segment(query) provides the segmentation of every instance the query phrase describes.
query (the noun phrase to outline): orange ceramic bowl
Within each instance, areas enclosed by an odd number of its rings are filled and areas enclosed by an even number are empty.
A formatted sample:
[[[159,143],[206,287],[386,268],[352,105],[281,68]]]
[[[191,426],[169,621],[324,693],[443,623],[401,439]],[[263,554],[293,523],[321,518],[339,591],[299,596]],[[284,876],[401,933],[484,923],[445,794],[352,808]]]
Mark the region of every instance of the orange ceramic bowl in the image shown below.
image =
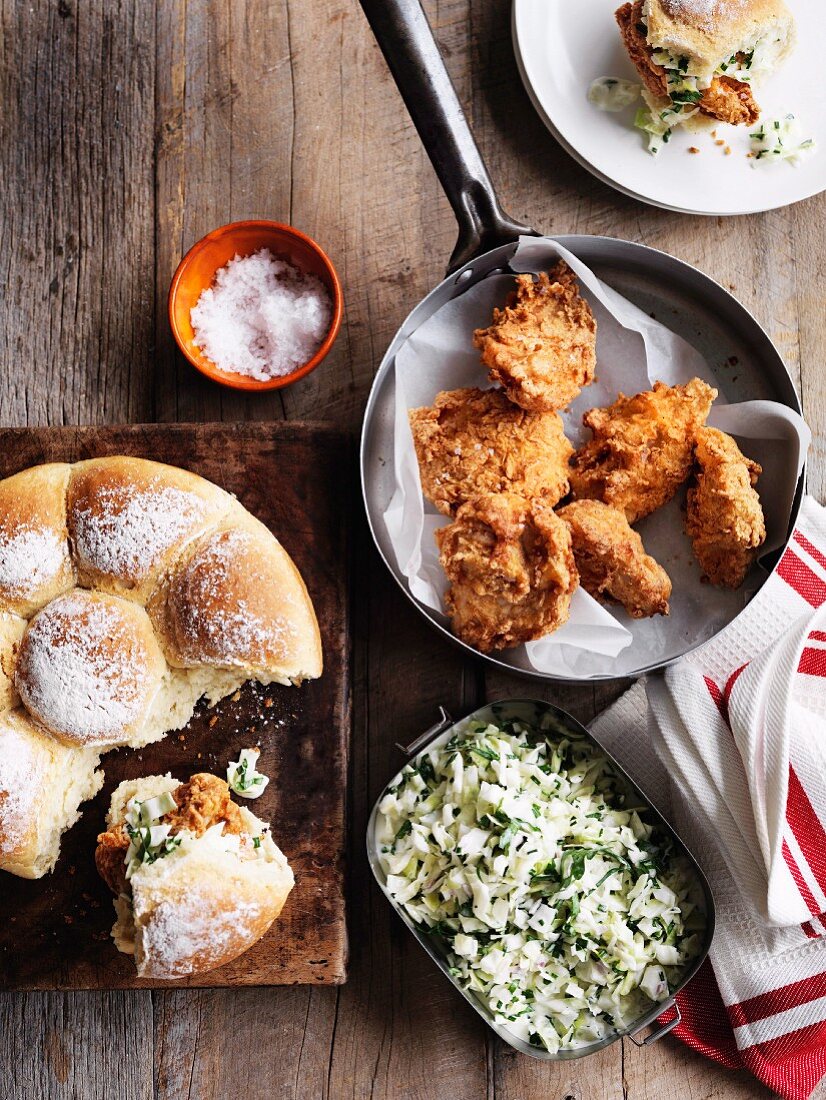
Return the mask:
[[[266,220],[247,220],[228,224],[212,231],[193,246],[180,262],[171,283],[168,300],[169,321],[178,346],[193,366],[208,378],[225,386],[244,391],[274,390],[290,384],[307,375],[321,363],[334,343],[340,327],[343,311],[343,297],[339,278],[329,258],[316,242],[293,227]],[[211,286],[217,271],[237,255],[247,256],[267,247],[276,258],[287,261],[303,272],[318,276],[330,292],[333,309],[332,321],[322,344],[310,360],[289,374],[262,381],[219,369],[195,344],[190,315],[203,290]]]

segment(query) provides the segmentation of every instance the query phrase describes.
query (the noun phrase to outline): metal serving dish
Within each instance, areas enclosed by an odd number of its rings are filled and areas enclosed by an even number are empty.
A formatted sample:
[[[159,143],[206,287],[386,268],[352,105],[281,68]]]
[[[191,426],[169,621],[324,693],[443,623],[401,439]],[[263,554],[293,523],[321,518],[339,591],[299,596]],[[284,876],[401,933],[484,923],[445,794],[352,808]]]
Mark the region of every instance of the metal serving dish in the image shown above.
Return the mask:
[[[368,521],[374,541],[389,570],[411,602],[446,639],[493,666],[539,680],[589,682],[639,676],[670,664],[709,639],[690,633],[667,637],[659,653],[640,655],[633,643],[594,675],[561,675],[536,671],[520,649],[483,654],[454,635],[444,614],[433,611],[417,600],[397,562],[384,517],[394,491],[395,356],[411,334],[441,307],[490,274],[507,272],[520,235],[539,235],[504,213],[447,72],[419,0],[360,0],[421,139],[458,220],[459,236],[445,279],[413,309],[389,345],[375,378],[365,412],[361,443],[361,478]],[[562,235],[554,238],[587,265],[599,279],[694,346],[715,373],[719,389],[729,402],[772,400],[800,413],[800,405],[793,383],[780,354],[758,322],[725,288],[689,264],[646,245],[592,235]],[[791,503],[787,529],[776,533],[783,546],[761,559],[766,582],[792,535],[802,499],[803,476],[779,488]],[[727,613],[711,624],[716,635],[736,617]]]
[[[518,719],[533,726],[550,715],[552,723],[551,734],[571,734],[589,741],[612,765],[618,775],[648,809],[649,818],[670,837],[677,852],[685,857],[693,870],[704,898],[706,925],[702,948],[680,983],[667,1000],[659,1003],[627,1028],[616,1030],[600,1040],[579,1048],[552,1053],[533,1046],[512,1034],[496,1022],[493,1013],[472,993],[461,988],[449,973],[446,958],[431,938],[424,934],[388,893],[376,842],[378,808],[386,788],[399,778],[398,773],[387,782],[373,807],[368,824],[366,842],[368,859],[377,883],[400,918],[450,982],[502,1040],[520,1052],[541,1060],[552,1061],[578,1059],[603,1049],[622,1037],[628,1036],[638,1045],[650,1045],[673,1029],[681,1020],[675,997],[691,980],[707,956],[713,936],[715,920],[714,902],[707,880],[691,854],[670,825],[655,808],[645,794],[617,762],[582,725],[566,712],[547,702],[527,698],[493,702],[477,709],[456,723],[442,708],[440,721],[406,747],[398,746],[409,759],[429,748],[443,746],[454,734],[464,732],[471,720],[498,723]],[[672,1009],[674,1015],[640,1041],[634,1036]]]

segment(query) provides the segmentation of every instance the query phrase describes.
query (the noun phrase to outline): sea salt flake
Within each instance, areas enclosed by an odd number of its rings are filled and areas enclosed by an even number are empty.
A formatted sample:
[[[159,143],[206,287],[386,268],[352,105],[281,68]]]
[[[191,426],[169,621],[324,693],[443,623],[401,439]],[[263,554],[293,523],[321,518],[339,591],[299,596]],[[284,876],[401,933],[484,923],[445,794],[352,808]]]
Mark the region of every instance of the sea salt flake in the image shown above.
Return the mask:
[[[311,359],[322,343],[332,321],[332,301],[328,290],[317,276],[302,272],[291,264],[275,258],[267,248],[248,256],[235,258],[217,272],[213,286],[203,291],[191,312],[195,344],[219,369],[263,381],[289,374]]]

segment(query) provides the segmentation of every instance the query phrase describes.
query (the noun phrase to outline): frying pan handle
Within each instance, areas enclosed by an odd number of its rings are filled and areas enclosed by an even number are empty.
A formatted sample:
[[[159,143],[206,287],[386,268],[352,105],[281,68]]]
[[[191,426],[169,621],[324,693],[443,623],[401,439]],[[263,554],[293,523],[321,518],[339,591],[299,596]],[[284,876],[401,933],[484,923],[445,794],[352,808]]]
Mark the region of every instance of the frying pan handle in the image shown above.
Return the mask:
[[[486,168],[472,134],[419,0],[359,0],[444,190],[453,208],[459,227],[459,237],[448,266],[448,275],[476,257],[498,246],[515,241],[520,234],[537,235],[534,230],[516,222],[502,211]]]

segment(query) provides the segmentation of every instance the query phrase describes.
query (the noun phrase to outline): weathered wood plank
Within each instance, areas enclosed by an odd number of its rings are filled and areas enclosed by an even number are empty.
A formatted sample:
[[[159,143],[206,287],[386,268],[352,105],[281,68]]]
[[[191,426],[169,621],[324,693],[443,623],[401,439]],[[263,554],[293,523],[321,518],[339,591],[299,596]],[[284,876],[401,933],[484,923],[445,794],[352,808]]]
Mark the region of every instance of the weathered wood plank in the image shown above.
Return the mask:
[[[148,415],[151,341],[154,308],[152,152],[153,148],[154,30],[151,7],[122,0],[77,5],[39,0],[22,6],[8,1],[2,8],[0,84],[0,174],[6,201],[1,232],[0,290],[4,320],[0,344],[6,383],[0,396],[0,419],[7,423],[51,424],[140,419]]]
[[[21,6],[8,0],[0,6],[0,173],[5,197],[0,225],[0,356],[4,367],[0,399],[0,423],[34,425],[145,419],[149,414],[154,297],[152,164],[154,107],[154,26],[151,7],[128,2],[52,3],[36,0]],[[146,1100],[152,1096],[152,1013],[149,993],[138,994],[1,996],[0,1057],[6,1094],[24,1099],[94,1095]]]
[[[156,1100],[220,1100],[237,1093],[254,1100],[321,1098],[328,1095],[329,1052],[335,1021],[336,990],[297,987],[279,990],[242,990],[229,997],[220,991],[193,991],[170,993],[156,999],[155,1024]]]
[[[20,1100],[73,1100],[80,1097],[97,1097],[115,1100],[149,1100],[153,1097],[152,1014],[149,993],[105,993],[78,993],[0,994],[0,1066],[3,1096]]]
[[[629,1041],[624,1042],[624,1081],[629,1100],[642,1100],[653,1097],[686,1100],[767,1100],[775,1094],[758,1084],[753,1076],[746,1070],[732,1071],[724,1069],[672,1038],[666,1038],[657,1044],[644,1049],[637,1048]],[[819,1089],[815,1097],[825,1095]]]
[[[245,414],[238,415],[236,396],[203,378],[183,358],[174,345],[166,315],[167,290],[176,266],[186,251],[207,232],[232,220],[232,117],[238,90],[233,80],[232,2],[184,5],[169,1],[157,4],[157,31],[155,117],[156,144],[155,197],[157,212],[155,308],[157,351],[154,397],[157,419],[187,421],[233,419],[223,413],[228,404],[235,408],[235,419],[248,419]],[[271,419],[280,417],[280,404],[275,394],[255,395]],[[284,32],[270,41],[274,57],[289,55]]]
[[[411,1100],[477,1100],[490,1094],[486,1031],[472,1010],[454,993],[402,926],[375,885],[364,854],[365,828],[373,801],[404,760],[394,743],[406,744],[435,720],[437,707],[443,704],[456,715],[473,706],[478,695],[477,669],[464,666],[456,649],[433,635],[424,620],[409,606],[383,568],[364,531],[364,545],[356,548],[356,561],[362,562],[353,607],[355,636],[363,641],[355,655],[354,710],[354,746],[351,797],[351,851],[348,898],[351,945],[350,981],[340,990],[329,1086],[329,1098],[404,1098]]]

